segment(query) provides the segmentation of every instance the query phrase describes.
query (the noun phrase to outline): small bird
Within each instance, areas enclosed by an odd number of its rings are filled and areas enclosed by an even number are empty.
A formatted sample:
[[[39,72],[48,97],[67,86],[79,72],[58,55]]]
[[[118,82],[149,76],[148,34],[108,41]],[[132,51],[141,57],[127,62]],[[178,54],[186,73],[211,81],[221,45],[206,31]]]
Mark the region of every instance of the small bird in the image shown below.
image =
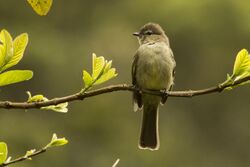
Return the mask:
[[[173,53],[170,47],[169,41],[164,31],[159,24],[153,23],[147,23],[139,31],[132,34],[137,37],[140,45],[134,56],[132,67],[132,84],[140,90],[162,90],[169,91],[172,87],[174,83],[174,70],[176,65]],[[143,109],[143,115],[141,128],[141,132],[139,144],[139,149],[159,150],[158,118],[158,113],[159,103],[163,104],[167,101],[167,97],[163,97],[142,93],[139,91],[133,93],[134,111],[141,109]]]

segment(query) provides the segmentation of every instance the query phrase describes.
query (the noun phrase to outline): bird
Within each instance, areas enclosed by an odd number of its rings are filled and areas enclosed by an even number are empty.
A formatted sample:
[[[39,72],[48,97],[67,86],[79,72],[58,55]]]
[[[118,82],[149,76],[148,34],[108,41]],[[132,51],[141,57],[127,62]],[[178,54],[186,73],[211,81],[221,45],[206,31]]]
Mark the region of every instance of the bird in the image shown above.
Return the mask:
[[[169,39],[160,25],[156,23],[149,22],[140,28],[139,32],[134,32],[133,35],[137,37],[139,43],[139,47],[135,53],[133,60],[132,67],[132,83],[136,90],[161,90],[170,91],[174,83],[174,77],[176,64],[173,53],[170,47]],[[160,145],[158,129],[159,109],[159,104],[163,104],[167,101],[167,96],[163,97],[158,96],[150,94],[143,93],[143,91],[134,91],[133,94],[134,111],[143,110],[140,136],[139,143],[139,148],[153,151],[158,150]]]

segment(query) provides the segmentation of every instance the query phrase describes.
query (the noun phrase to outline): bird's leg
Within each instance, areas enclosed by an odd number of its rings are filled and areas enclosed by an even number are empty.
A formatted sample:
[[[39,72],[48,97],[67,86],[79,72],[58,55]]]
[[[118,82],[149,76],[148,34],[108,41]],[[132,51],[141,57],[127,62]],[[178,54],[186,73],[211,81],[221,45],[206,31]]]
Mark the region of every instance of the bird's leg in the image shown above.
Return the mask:
[[[163,93],[161,101],[162,106],[164,104],[165,104],[166,101],[168,97],[168,92],[169,92],[166,88],[164,89],[162,90],[164,91],[160,91]]]

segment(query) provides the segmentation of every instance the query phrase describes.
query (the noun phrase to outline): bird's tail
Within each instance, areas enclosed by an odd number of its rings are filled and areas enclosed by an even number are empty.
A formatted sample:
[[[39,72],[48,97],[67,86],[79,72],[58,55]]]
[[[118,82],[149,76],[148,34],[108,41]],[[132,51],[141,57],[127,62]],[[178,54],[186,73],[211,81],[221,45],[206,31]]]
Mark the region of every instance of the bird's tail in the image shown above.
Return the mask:
[[[143,114],[142,123],[140,140],[139,144],[139,148],[141,149],[158,150],[159,148],[159,143],[158,124],[158,109],[159,103],[155,103],[151,104],[144,103],[143,110]]]

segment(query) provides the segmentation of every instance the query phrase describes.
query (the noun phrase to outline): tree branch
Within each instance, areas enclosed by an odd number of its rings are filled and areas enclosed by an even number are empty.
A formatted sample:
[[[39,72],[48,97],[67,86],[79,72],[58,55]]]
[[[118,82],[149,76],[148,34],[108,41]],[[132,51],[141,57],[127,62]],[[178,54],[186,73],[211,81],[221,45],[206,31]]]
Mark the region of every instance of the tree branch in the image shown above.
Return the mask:
[[[43,148],[39,150],[34,152],[35,153],[33,153],[29,155],[20,157],[16,159],[12,160],[8,162],[6,162],[0,165],[0,167],[4,167],[9,165],[12,164],[20,162],[26,160],[31,159],[31,158],[40,154],[46,152],[47,149],[45,148]]]
[[[61,103],[74,101],[79,100],[83,100],[90,97],[95,96],[102,94],[109,93],[116,91],[139,91],[143,93],[150,94],[158,96],[180,97],[190,97],[218,92],[219,93],[225,89],[231,87],[237,86],[245,82],[250,81],[250,77],[247,77],[240,80],[238,80],[230,84],[226,85],[220,85],[204,89],[196,90],[173,91],[171,91],[167,92],[163,90],[139,90],[133,86],[131,85],[123,84],[113,85],[93,90],[81,93],[82,92],[80,92],[70,95],[63,97],[55,98],[47,101],[37,102],[27,103],[29,102],[18,102],[4,101],[0,101],[0,108],[13,109],[11,108],[20,109],[24,109],[39,108],[52,105],[56,105]]]

